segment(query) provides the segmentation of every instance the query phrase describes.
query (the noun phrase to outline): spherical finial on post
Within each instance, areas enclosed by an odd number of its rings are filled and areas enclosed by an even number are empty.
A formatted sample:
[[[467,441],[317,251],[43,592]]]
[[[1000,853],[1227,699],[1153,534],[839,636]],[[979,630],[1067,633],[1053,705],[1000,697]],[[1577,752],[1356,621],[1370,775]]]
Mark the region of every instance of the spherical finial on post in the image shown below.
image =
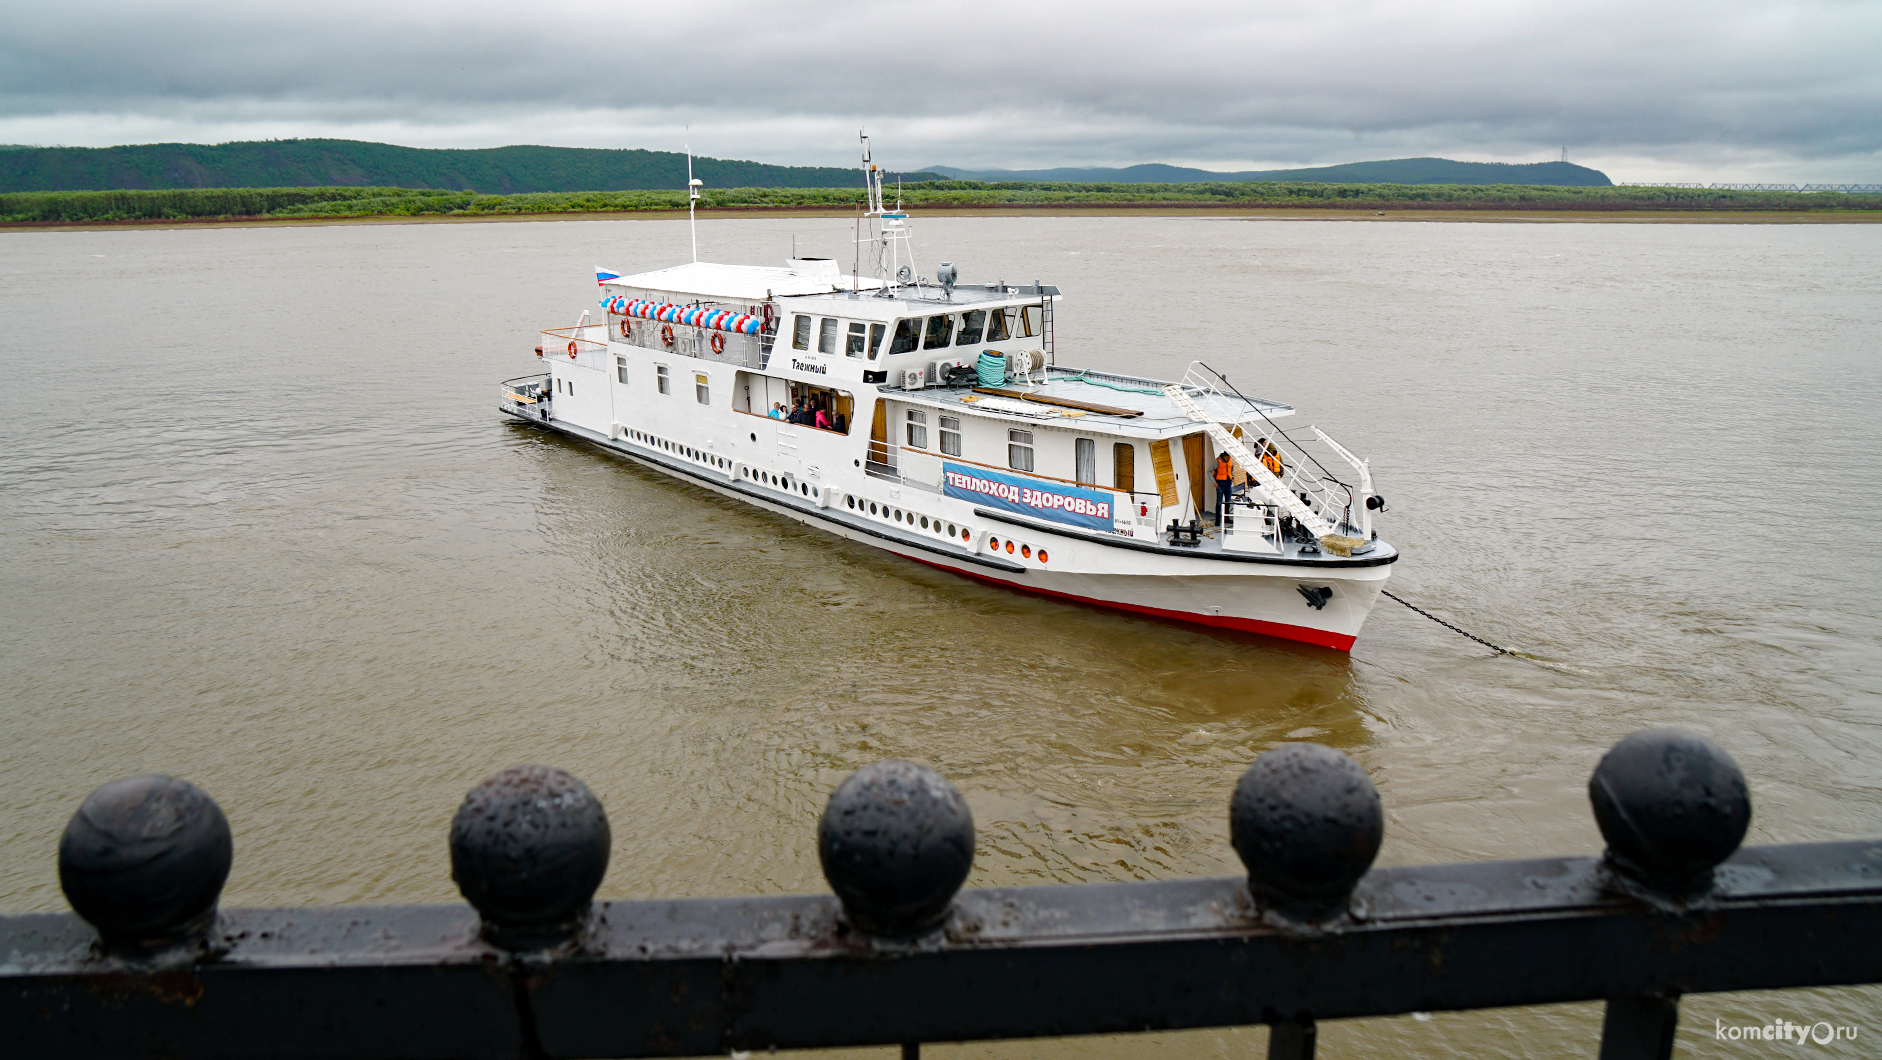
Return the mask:
[[[939,925],[972,866],[975,833],[971,813],[957,789],[935,770],[910,761],[888,760],[863,767],[844,781],[831,795],[819,825],[819,856],[824,873],[854,926],[872,933],[891,936],[912,936]]]
[[[1639,730],[1620,741],[1604,755],[1590,779],[1589,791],[1597,823],[1607,843],[1606,861],[1619,876],[1657,896],[1677,900],[1699,897],[1711,888],[1715,867],[1737,850],[1748,828],[1752,811],[1744,774],[1722,747],[1705,737],[1677,728]]]
[[[484,937],[493,944],[511,950],[545,949],[565,941],[580,931],[609,861],[611,835],[605,812],[593,793],[577,778],[559,769],[527,764],[496,773],[469,791],[453,820],[450,833],[452,877],[463,895],[482,917]]]
[[[75,912],[95,927],[108,950],[135,955],[200,943],[215,920],[216,904],[232,865],[232,836],[226,817],[212,799],[189,782],[157,774],[113,780],[92,791],[69,821],[60,840],[58,858],[61,887]]]
[[[1295,922],[1316,923],[1333,919],[1345,911],[1353,887],[1370,867],[1382,842],[1384,818],[1379,794],[1362,768],[1344,753],[1315,743],[1285,744],[1258,757],[1240,779],[1230,801],[1230,840],[1248,870],[1251,894],[1260,907]]]

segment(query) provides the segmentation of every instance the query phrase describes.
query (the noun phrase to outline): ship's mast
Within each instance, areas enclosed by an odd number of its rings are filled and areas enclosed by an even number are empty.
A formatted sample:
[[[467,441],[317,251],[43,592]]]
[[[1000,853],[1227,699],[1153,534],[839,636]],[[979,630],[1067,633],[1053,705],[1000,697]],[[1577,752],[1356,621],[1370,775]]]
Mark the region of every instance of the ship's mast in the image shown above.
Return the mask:
[[[691,231],[692,259],[694,263],[698,263],[696,223],[694,211],[696,203],[701,197],[700,188],[704,185],[701,180],[694,178],[690,150],[690,138],[688,137],[686,144],[688,183],[689,226]]]
[[[871,244],[870,258],[874,274],[886,290],[892,284],[914,283],[919,290],[922,280],[915,270],[906,212],[900,208],[900,194],[894,209],[885,205],[882,172],[873,161],[869,138],[865,131],[859,131],[862,148],[862,167],[867,190],[869,230],[863,237]]]

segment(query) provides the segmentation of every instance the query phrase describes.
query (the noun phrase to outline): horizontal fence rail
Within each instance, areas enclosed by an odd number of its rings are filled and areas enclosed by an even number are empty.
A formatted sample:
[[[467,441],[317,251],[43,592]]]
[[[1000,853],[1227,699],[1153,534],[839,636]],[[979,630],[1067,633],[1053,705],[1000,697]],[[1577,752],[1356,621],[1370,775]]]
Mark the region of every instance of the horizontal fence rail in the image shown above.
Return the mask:
[[[60,881],[78,914],[0,916],[0,1052],[7,1056],[389,1058],[681,1057],[752,1050],[918,1043],[1269,1024],[1271,1058],[1312,1057],[1317,1020],[1605,999],[1603,1060],[1669,1056],[1682,994],[1882,982],[1882,840],[1739,848],[1751,810],[1742,774],[1718,746],[1687,732],[1648,729],[1612,748],[1590,779],[1590,795],[1609,850],[1602,856],[1373,869],[1384,826],[1377,790],[1350,757],[1316,744],[1286,744],[1257,758],[1230,798],[1230,834],[1248,877],[960,890],[972,864],[973,823],[959,792],[933,769],[895,760],[863,768],[834,792],[818,828],[818,853],[835,895],[591,902],[608,862],[610,832],[599,802],[578,779],[542,766],[506,770],[471,790],[450,831],[453,876],[470,905],[215,909],[231,861],[230,830],[217,805],[189,783],[156,776],[111,782],[86,799],[60,842]]]

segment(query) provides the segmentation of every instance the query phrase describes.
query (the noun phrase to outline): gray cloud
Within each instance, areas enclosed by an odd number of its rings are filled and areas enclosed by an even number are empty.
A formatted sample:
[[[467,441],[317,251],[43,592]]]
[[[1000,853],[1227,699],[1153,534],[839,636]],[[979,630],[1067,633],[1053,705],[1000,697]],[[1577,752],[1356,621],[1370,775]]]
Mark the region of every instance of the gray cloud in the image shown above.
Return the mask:
[[[1882,1],[1726,0],[1645,5],[1607,0],[1458,0],[1420,5],[1344,0],[1308,5],[1201,0],[1168,10],[1113,2],[992,6],[729,0],[684,9],[552,0],[525,8],[493,3],[105,3],[84,0],[11,13],[0,47],[0,141],[86,143],[336,134],[437,147],[539,142],[594,146],[675,147],[687,122],[701,153],[795,163],[848,164],[856,126],[869,124],[891,165],[1030,166],[1168,161],[1227,169],[1410,155],[1532,160],[1565,145],[1577,161],[1635,166],[1656,179],[1706,170],[1723,180],[1749,173],[1803,179],[1882,179]]]

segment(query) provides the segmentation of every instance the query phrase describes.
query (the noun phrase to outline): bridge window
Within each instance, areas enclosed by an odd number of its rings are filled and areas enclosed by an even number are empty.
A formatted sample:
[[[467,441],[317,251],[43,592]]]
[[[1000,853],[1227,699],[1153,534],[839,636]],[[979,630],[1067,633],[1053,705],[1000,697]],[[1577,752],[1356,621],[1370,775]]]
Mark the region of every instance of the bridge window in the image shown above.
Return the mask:
[[[943,454],[959,457],[962,453],[960,418],[952,416],[943,415],[939,417],[940,449]]]
[[[966,311],[962,316],[962,323],[955,345],[971,345],[979,343],[983,332],[985,328],[986,312],[980,310]]]
[[[1017,333],[1019,337],[1033,337],[1037,335],[1038,324],[1040,319],[1041,306],[1024,306],[1019,315],[1019,329]]]
[[[953,317],[949,315],[939,315],[928,319],[924,349],[945,348],[949,346],[954,324]]]
[[[799,315],[794,318],[792,349],[808,351],[812,317],[805,315]]]
[[[853,358],[861,358],[864,353],[866,338],[866,326],[860,322],[854,322],[849,325],[845,349],[846,356]]]
[[[839,320],[833,318],[821,318],[818,352],[828,354],[837,352]]]
[[[870,325],[870,339],[868,349],[868,358],[873,361],[878,357],[881,345],[886,329],[886,325],[878,323]]]
[[[915,351],[918,347],[919,331],[921,322],[917,319],[904,319],[898,321],[889,353],[896,354]]]
[[[1008,431],[1009,441],[1009,466],[1016,469],[1030,472],[1034,470],[1033,431],[1012,429]]]
[[[927,449],[927,441],[926,412],[918,410],[908,410],[906,414],[907,418],[906,433],[908,445],[913,448]]]
[[[989,313],[985,341],[990,342],[1006,341],[1010,336],[1009,329],[1009,320],[1014,311],[1011,307],[991,310]]]

